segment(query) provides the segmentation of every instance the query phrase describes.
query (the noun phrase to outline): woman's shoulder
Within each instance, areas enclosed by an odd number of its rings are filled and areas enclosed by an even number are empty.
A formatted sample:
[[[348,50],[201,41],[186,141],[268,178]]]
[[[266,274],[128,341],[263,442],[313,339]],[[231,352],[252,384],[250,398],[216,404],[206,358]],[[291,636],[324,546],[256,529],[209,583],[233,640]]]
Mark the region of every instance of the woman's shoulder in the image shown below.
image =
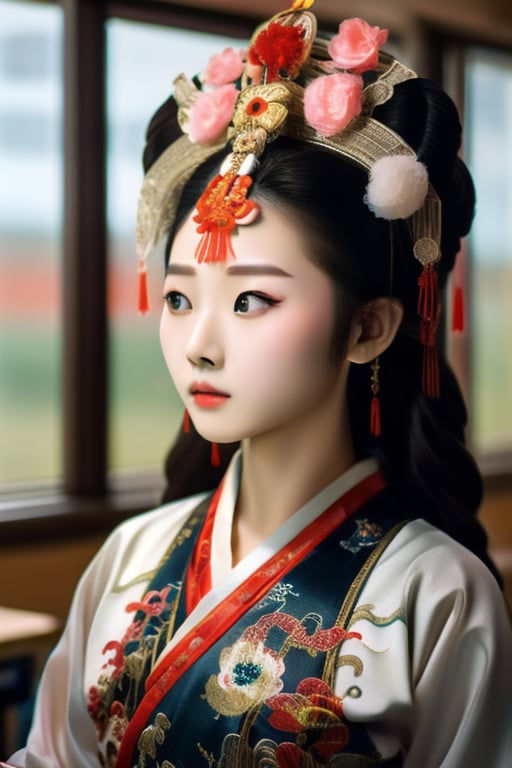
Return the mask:
[[[419,611],[426,615],[431,610],[434,614],[442,604],[446,610],[449,606],[458,614],[478,616],[483,621],[496,613],[506,615],[505,599],[493,575],[479,558],[444,532],[422,519],[415,519],[405,525],[394,538],[382,555],[367,584],[366,598],[372,601],[377,594],[382,598],[397,602],[411,615]]]
[[[183,523],[192,512],[203,500],[209,496],[209,492],[203,492],[157,506],[152,509],[133,516],[127,519],[114,528],[108,539],[123,539],[142,536],[146,535],[152,537],[159,528],[166,528],[172,524],[173,528],[176,524]]]
[[[100,585],[102,590],[108,589],[112,586],[126,583],[139,576],[142,567],[150,563],[159,562],[173,542],[191,514],[209,494],[201,493],[180,500],[171,502],[134,516],[120,523],[109,535],[90,565],[85,577],[89,576]]]

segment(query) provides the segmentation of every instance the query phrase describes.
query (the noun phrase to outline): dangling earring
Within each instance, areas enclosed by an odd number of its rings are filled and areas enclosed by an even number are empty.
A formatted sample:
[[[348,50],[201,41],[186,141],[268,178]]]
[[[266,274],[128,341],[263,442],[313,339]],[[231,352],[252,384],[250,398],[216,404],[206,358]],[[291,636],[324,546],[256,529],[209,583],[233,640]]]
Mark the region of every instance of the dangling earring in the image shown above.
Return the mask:
[[[217,443],[213,442],[211,446],[210,462],[213,467],[219,467],[221,464],[221,460],[219,447]],[[187,409],[185,409],[183,419],[183,433],[190,433],[190,418],[189,413]]]
[[[221,461],[219,447],[217,443],[213,442],[211,446],[210,462],[213,467],[218,467],[221,465]]]
[[[370,434],[375,437],[380,437],[381,433],[381,423],[380,406],[379,393],[380,389],[379,376],[380,367],[379,356],[371,362],[371,388],[372,396],[370,410]]]

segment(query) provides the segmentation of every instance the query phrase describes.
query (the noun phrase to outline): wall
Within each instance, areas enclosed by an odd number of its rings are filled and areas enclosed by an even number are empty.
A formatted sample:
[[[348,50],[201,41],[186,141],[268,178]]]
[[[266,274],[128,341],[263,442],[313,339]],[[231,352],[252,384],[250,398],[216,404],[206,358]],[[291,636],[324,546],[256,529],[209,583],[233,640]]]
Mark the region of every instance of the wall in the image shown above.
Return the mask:
[[[396,32],[403,31],[419,22],[427,22],[467,36],[475,36],[506,45],[512,43],[512,3],[508,0],[415,0],[331,0],[316,0],[313,10],[320,22],[339,22],[343,17],[357,16],[366,18],[374,23],[388,25]],[[260,0],[256,3],[243,3],[238,0],[160,0],[184,7],[206,9],[218,13],[229,13],[233,15],[266,18],[292,5],[291,0]]]
[[[104,538],[100,535],[83,538],[72,538],[56,542],[47,541],[4,548],[0,547],[0,605],[30,610],[36,610],[50,613],[62,619],[66,616],[73,592],[81,574],[100,546]]]

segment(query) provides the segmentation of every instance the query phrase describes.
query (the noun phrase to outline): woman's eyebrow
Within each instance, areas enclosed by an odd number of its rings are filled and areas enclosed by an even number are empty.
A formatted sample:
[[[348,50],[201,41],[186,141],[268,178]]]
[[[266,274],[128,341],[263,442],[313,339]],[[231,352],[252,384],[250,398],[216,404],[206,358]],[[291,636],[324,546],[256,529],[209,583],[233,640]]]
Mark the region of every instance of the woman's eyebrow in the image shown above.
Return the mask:
[[[167,275],[173,274],[178,275],[196,275],[196,270],[193,266],[174,263],[170,262],[167,267]]]
[[[284,270],[276,266],[268,264],[234,264],[227,267],[226,274],[235,276],[246,275],[272,275],[286,277],[293,277]],[[169,262],[167,269],[167,275],[179,275],[192,276],[196,274],[196,268],[190,265]]]
[[[276,266],[268,264],[256,264],[252,265],[240,264],[234,264],[227,267],[227,274],[232,275],[273,275],[287,277],[293,277],[291,275],[282,269]]]

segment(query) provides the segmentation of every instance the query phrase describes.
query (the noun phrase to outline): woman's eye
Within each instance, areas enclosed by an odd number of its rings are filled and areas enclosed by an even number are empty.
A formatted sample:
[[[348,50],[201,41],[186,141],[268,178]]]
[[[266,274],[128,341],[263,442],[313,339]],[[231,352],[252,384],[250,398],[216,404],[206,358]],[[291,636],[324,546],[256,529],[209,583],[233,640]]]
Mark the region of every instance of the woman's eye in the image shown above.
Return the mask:
[[[261,294],[250,292],[246,292],[239,295],[235,301],[234,312],[240,314],[245,314],[265,309],[278,303],[276,300]]]
[[[191,309],[191,305],[188,299],[182,294],[176,291],[169,291],[164,297],[164,299],[167,304],[169,309],[173,312],[183,312]]]

